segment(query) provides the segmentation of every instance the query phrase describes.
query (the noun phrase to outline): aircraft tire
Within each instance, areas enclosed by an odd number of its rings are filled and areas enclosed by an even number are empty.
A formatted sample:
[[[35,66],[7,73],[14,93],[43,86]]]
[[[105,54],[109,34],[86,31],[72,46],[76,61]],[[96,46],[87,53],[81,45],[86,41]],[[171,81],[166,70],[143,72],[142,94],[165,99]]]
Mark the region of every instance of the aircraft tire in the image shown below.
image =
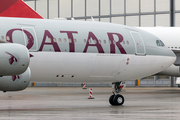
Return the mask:
[[[115,105],[114,98],[115,95],[111,95],[109,99],[109,103],[112,105]]]
[[[119,106],[123,105],[124,101],[124,97],[122,95],[118,94],[117,94],[114,99],[114,103]]]

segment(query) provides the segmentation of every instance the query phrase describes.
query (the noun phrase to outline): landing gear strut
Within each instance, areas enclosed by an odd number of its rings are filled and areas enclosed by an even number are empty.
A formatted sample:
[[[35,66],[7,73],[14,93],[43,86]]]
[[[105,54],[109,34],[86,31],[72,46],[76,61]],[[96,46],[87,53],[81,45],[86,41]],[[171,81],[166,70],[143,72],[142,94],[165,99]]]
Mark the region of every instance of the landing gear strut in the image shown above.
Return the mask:
[[[124,97],[121,95],[117,93],[122,92],[122,88],[125,86],[121,83],[123,82],[121,81],[119,82],[111,83],[113,84],[113,88],[116,90],[113,91],[113,95],[111,95],[109,99],[109,103],[114,106],[115,105],[120,105],[118,106],[123,105],[124,101]]]

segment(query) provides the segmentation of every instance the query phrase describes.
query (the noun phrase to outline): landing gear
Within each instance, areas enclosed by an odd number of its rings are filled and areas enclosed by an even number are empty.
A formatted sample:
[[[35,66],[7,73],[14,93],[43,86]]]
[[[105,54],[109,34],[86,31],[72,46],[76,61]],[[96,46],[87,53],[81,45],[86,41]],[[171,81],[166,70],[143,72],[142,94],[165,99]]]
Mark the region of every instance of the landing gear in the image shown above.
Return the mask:
[[[119,105],[117,106],[123,105],[124,101],[124,97],[122,95],[118,94],[117,93],[121,92],[123,87],[124,87],[124,86],[121,81],[119,82],[111,83],[113,84],[113,88],[116,90],[113,91],[113,95],[111,95],[109,99],[109,103],[114,106],[115,105]]]

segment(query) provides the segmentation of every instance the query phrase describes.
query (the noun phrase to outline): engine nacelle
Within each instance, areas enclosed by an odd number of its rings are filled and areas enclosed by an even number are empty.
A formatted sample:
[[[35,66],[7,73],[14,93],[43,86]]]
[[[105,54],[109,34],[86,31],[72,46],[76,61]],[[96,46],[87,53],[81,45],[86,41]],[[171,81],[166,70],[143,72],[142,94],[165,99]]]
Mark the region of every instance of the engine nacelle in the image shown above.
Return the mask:
[[[30,57],[28,49],[24,46],[19,44],[11,43],[1,43],[0,46],[0,76],[5,76],[16,75],[23,74],[21,73],[25,72],[29,65],[30,59]]]
[[[171,76],[180,77],[180,67],[179,66],[175,66],[174,64],[172,65],[166,69],[162,71],[161,72],[156,74],[157,75],[164,75]]]
[[[22,74],[21,75],[7,76],[0,77],[0,90],[5,92],[8,91],[17,91],[24,90],[29,84],[31,76],[31,72],[29,66],[28,69]]]

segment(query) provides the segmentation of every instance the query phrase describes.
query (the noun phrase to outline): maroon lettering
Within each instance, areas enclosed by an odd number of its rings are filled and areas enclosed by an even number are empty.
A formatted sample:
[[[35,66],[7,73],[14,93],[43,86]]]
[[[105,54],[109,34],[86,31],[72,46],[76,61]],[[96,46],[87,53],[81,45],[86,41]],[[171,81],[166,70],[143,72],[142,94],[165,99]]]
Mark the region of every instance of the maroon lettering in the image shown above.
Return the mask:
[[[79,32],[75,31],[60,31],[60,33],[67,33],[68,39],[70,40],[69,43],[69,52],[75,52],[75,47],[74,42],[73,33],[77,33],[76,34]]]
[[[44,36],[40,47],[39,51],[43,51],[42,50],[45,44],[46,45],[52,45],[54,49],[55,52],[61,52],[59,47],[57,43],[56,42],[55,40],[54,42],[54,38],[51,33],[47,30],[45,30]],[[49,40],[50,38],[50,42],[47,43],[46,41],[46,37],[48,37]]]
[[[99,44],[97,37],[91,32],[90,31],[88,37],[87,42],[85,48],[83,52],[86,53],[89,46],[95,46],[97,49],[99,53],[104,53],[104,51],[101,45],[102,44]],[[94,44],[90,44],[89,41],[92,37],[92,41],[93,40],[96,42]]]
[[[33,46],[34,42],[34,39],[31,33],[25,30],[21,29],[12,29],[8,31],[6,35],[6,41],[9,42],[13,43],[12,35],[14,31],[19,30],[17,31],[21,31],[25,33],[28,39],[28,43],[26,47],[29,49]],[[8,38],[8,39],[7,40],[7,38]]]
[[[107,33],[110,41],[111,41],[110,48],[110,53],[115,53],[115,44],[113,43],[114,39],[113,35],[117,35],[119,40],[116,42],[116,46],[117,46],[121,53],[122,54],[128,54],[126,52],[120,43],[123,41],[123,36],[121,34],[117,33]]]

